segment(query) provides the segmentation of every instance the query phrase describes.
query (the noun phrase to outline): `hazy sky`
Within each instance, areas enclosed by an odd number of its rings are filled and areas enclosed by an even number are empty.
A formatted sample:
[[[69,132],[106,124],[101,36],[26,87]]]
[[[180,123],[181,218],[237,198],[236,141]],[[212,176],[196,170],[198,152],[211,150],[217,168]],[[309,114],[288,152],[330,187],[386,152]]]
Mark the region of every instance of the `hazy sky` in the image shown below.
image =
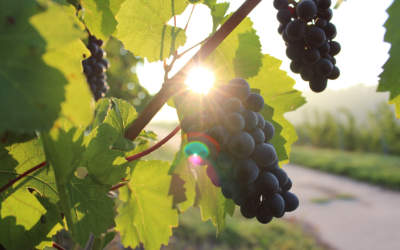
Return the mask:
[[[388,17],[386,10],[393,0],[382,0],[378,2],[374,0],[348,0],[342,4],[338,10],[333,10],[334,15],[332,21],[337,26],[338,34],[335,40],[341,43],[342,47],[341,53],[337,57],[337,65],[341,71],[340,79],[328,82],[328,88],[335,89],[345,88],[358,83],[364,83],[368,85],[376,85],[379,80],[378,76],[382,71],[382,66],[388,58],[388,52],[391,45],[383,42],[385,30],[383,25]],[[277,32],[278,22],[275,17],[277,12],[272,5],[272,0],[263,0],[256,9],[249,15],[260,38],[263,54],[269,54],[283,61],[281,69],[287,71],[289,75],[296,80],[295,88],[302,90],[309,89],[307,82],[302,81],[299,75],[291,73],[289,67],[290,61],[285,54],[285,46],[281,37]],[[209,8],[200,4],[195,7],[187,32],[187,44],[178,50],[181,52],[196,44],[208,36],[212,28],[212,21]],[[145,66],[137,69],[140,81],[148,90],[152,94],[156,93],[161,87],[163,80],[163,70],[162,63],[151,63],[145,62]],[[171,76],[181,68],[198,50],[193,50],[175,63]],[[189,6],[183,14],[177,17],[177,26],[184,27],[193,6]],[[173,111],[165,107],[154,119],[158,120],[171,119]],[[244,0],[232,0],[228,13],[236,10]],[[337,0],[332,0],[333,7]]]

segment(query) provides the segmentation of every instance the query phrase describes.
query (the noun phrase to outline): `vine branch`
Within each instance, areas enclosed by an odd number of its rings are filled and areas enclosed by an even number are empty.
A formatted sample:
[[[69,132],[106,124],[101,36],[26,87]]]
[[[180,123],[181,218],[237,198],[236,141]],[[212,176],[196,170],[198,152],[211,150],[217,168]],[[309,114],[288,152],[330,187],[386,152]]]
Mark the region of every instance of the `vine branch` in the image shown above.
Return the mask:
[[[167,101],[185,86],[184,83],[187,78],[190,71],[193,67],[198,66],[216,49],[219,45],[241,22],[262,0],[246,0],[236,12],[222,25],[220,29],[215,32],[202,47],[176,75],[165,81],[161,89],[154,97],[150,103],[148,104],[135,121],[125,133],[125,138],[133,141],[140,133]]]

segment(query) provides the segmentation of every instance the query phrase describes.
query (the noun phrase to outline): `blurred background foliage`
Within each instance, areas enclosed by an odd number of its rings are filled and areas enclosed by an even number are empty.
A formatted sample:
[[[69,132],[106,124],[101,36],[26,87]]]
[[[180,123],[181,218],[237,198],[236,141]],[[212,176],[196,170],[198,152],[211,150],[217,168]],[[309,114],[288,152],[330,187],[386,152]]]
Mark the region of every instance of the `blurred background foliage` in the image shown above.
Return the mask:
[[[148,92],[140,83],[137,73],[138,67],[143,67],[143,59],[139,57],[134,56],[132,52],[124,49],[123,43],[112,36],[107,42],[105,48],[107,55],[107,60],[109,60],[111,67],[106,71],[107,77],[107,81],[110,87],[110,92],[105,96],[110,97],[114,97],[123,99],[132,104],[138,112],[141,112],[151,100],[152,96]]]
[[[352,112],[345,108],[341,108],[336,112],[314,110],[314,112],[305,114],[305,118],[303,123],[296,126],[296,128],[299,138],[297,145],[305,145],[323,148],[339,149],[348,151],[371,152],[387,154],[400,155],[400,124],[394,114],[393,108],[384,103],[380,103],[375,110],[367,112],[367,121],[359,121]]]

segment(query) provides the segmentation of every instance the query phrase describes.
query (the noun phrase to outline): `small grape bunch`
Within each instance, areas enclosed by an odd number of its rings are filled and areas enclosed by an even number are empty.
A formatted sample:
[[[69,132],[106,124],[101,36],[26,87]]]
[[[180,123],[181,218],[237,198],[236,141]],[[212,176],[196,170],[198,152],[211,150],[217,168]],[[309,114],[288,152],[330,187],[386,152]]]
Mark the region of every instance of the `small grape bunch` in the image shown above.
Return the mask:
[[[97,39],[93,36],[89,36],[89,43],[87,47],[91,53],[90,57],[82,61],[83,67],[83,71],[87,77],[87,81],[94,96],[96,101],[104,97],[108,92],[110,88],[106,81],[107,77],[105,73],[106,69],[110,67],[108,60],[104,58],[107,53],[101,48],[104,44],[103,40]]]
[[[264,107],[265,103],[264,99],[259,93],[252,93],[249,85],[245,79],[235,78],[226,85],[210,92],[205,99],[205,109],[193,115],[186,116],[181,122],[181,128],[186,133],[189,143],[187,148],[192,149],[191,144],[196,145],[200,143],[207,148],[206,153],[195,164],[202,165],[207,165],[207,174],[214,186],[221,187],[222,194],[228,199],[233,199],[234,203],[239,206],[243,216],[250,219],[256,217],[259,222],[265,224],[269,223],[274,217],[281,218],[285,213],[294,211],[299,206],[299,200],[293,193],[289,192],[292,186],[292,182],[285,171],[279,167],[277,155],[274,147],[270,142],[275,133],[275,127],[269,122],[264,120],[263,116],[259,113]],[[194,152],[187,152],[188,156]]]
[[[333,13],[330,8],[331,4],[331,0],[303,0],[298,3],[291,1],[292,5],[286,0],[274,0],[273,5],[278,11],[277,18],[280,23],[278,32],[282,37],[287,47],[286,52],[287,57],[291,60],[290,68],[292,72],[299,74],[304,81],[309,81],[310,89],[315,92],[321,92],[326,89],[328,79],[335,80],[340,76],[340,71],[336,64],[335,56],[341,51],[341,45],[337,42],[332,40],[337,36],[336,26],[331,22]]]

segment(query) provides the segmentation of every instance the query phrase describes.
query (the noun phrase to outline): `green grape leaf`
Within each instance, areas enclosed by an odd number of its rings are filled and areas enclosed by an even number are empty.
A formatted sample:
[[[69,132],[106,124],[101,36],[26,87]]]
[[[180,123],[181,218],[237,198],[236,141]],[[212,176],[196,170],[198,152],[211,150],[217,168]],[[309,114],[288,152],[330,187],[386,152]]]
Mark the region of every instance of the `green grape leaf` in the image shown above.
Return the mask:
[[[103,237],[102,238],[102,245],[100,249],[104,249],[115,237],[117,233],[115,230],[114,232],[110,232],[108,233]]]
[[[15,250],[39,248],[42,249],[46,246],[51,246],[53,241],[52,236],[63,227],[63,221],[56,205],[49,201],[49,199],[38,195],[34,195],[24,188],[19,188],[11,192],[7,191],[0,194],[1,199],[0,208],[0,227],[1,243],[6,250]]]
[[[119,150],[111,149],[109,148],[119,138],[119,131],[108,123],[103,123],[94,129],[89,135],[85,137],[84,142],[86,146],[86,150],[83,156],[83,160],[81,164],[82,167],[86,167],[90,175],[89,176],[95,181],[101,184],[108,184],[113,185],[121,181],[125,180],[129,172],[128,167],[128,163],[125,159],[125,153]]]
[[[116,31],[116,27],[118,23],[115,17],[120,9],[121,5],[125,0],[81,0],[80,3],[85,10],[83,17],[85,23],[91,34],[95,36],[99,39],[105,40]]]
[[[120,198],[123,203],[117,208],[118,214],[116,218],[116,230],[120,232],[122,245],[134,248],[142,242],[145,249],[159,249],[162,244],[167,245],[172,232],[172,227],[178,227],[178,212],[173,203],[173,197],[167,193],[171,184],[172,178],[168,173],[171,163],[153,160],[151,161],[138,161],[132,169],[131,179],[126,187],[120,189]]]
[[[80,128],[73,127],[73,126],[66,118],[57,120],[54,127],[48,132],[41,133],[41,138],[43,141],[47,160],[50,162],[54,169],[56,179],[58,184],[64,184],[70,180],[81,162],[85,148],[83,144],[84,138],[84,131]]]
[[[70,182],[59,186],[61,206],[67,222],[68,228],[71,232],[75,242],[79,243],[81,247],[85,246],[91,231],[95,237],[99,237],[115,224],[114,219],[115,213],[113,208],[115,205],[114,201],[106,195],[110,189],[112,185],[99,185],[90,178],[80,179],[74,175]]]
[[[207,5],[210,9],[214,9],[212,8],[217,4],[217,0],[204,0],[204,4]]]
[[[131,51],[137,56],[146,57],[149,62],[160,61],[172,55],[178,48],[186,43],[186,35],[184,30],[180,28],[171,26],[166,23],[175,15],[180,15],[186,8],[188,4],[186,0],[162,0],[156,1],[134,0],[127,0],[121,5],[121,9],[116,16],[118,23],[117,27],[118,33],[118,37],[124,44],[125,48]]]
[[[98,126],[103,123],[108,111],[111,107],[110,99],[109,98],[105,98],[103,99],[99,99],[95,105],[95,117],[92,125],[92,129],[96,128]]]
[[[400,118],[400,81],[399,62],[398,55],[400,55],[400,35],[398,31],[399,16],[398,14],[400,11],[400,1],[394,1],[391,6],[387,10],[389,17],[384,25],[387,30],[384,41],[391,43],[391,47],[389,53],[390,57],[383,67],[383,71],[379,77],[381,78],[379,84],[377,91],[382,92],[389,91],[390,95],[388,104],[395,105],[395,109],[397,118]]]
[[[8,181],[16,178],[30,169],[38,165],[46,160],[43,149],[37,145],[38,139],[34,139],[30,136],[23,138],[18,138],[18,136],[12,134],[8,134],[3,137],[0,143],[0,187],[2,187],[8,183]],[[15,190],[20,189],[33,188],[43,196],[48,198],[54,205],[59,199],[57,189],[55,183],[55,179],[53,170],[47,171],[44,167],[29,174],[14,184],[8,190]]]
[[[338,9],[343,2],[343,0],[337,0],[337,1],[334,7],[332,8],[337,9]]]
[[[217,29],[218,27],[221,23],[224,18],[225,15],[229,8],[230,4],[229,2],[222,2],[224,3],[219,3],[213,6],[213,7],[211,10],[211,14],[213,21],[213,28],[212,32],[214,33]]]
[[[83,38],[85,34],[71,17],[58,4],[50,2],[39,2],[28,0],[17,0],[13,1],[0,1],[0,41],[2,45],[0,49],[0,106],[5,108],[0,109],[0,132],[6,130],[11,131],[26,130],[24,131],[46,130],[50,129],[61,111],[61,103],[65,101],[65,88],[68,83],[68,78],[60,70],[47,65],[42,57],[45,53],[60,49],[79,38]]]
[[[92,94],[85,77],[82,73],[83,70],[81,60],[82,60],[90,56],[90,52],[79,38],[58,50],[47,53],[43,56],[44,61],[50,66],[62,72],[69,83],[65,87],[65,102],[61,103],[62,114],[66,117],[76,126],[81,126],[86,127],[91,123],[93,119]]]
[[[300,107],[306,103],[305,98],[301,96],[301,92],[293,88],[295,81],[288,76],[286,72],[280,69],[282,61],[268,55],[264,55],[263,62],[263,66],[257,76],[247,80],[252,88],[260,89],[260,93],[264,98],[266,103],[273,108],[273,112],[270,107],[265,107],[262,113],[268,120],[272,119],[281,126],[277,126],[273,123],[276,130],[276,134],[280,134],[286,140],[285,147],[287,155],[289,155],[291,150],[291,146],[298,138],[294,126],[284,118],[284,114],[287,112],[293,111]],[[276,146],[281,145],[283,141],[277,142],[278,138],[275,135],[271,142]],[[282,157],[278,159],[281,161]]]
[[[138,136],[138,137],[146,139],[149,139],[153,141],[157,141],[157,134],[156,136],[155,132],[151,131],[142,130]]]
[[[213,69],[216,82],[219,84],[225,84],[230,80],[236,77],[247,78],[256,76],[262,64],[261,44],[258,36],[252,27],[253,23],[249,18],[245,18],[216,49],[205,61],[203,65],[208,68]],[[222,24],[227,21],[227,19],[232,15],[228,15],[222,20]]]
[[[107,115],[103,123],[108,123],[112,126],[119,131],[118,139],[113,143],[113,147],[125,151],[131,151],[135,148],[135,144],[131,140],[124,138],[124,134],[131,125],[136,118],[137,117],[137,113],[133,106],[127,102],[127,101],[115,98],[111,98],[114,104],[112,109],[108,111]]]
[[[214,186],[211,181],[208,177],[206,173],[206,166],[197,166],[193,168],[197,174],[197,180],[198,188],[196,191],[196,198],[194,206],[200,207],[202,220],[205,221],[211,219],[212,223],[217,229],[217,233],[225,226],[226,218],[226,214],[233,216],[235,205],[232,199],[227,199],[223,196],[220,188]]]
[[[182,213],[192,206],[195,202],[196,190],[197,185],[195,176],[194,171],[189,165],[184,150],[187,144],[187,139],[184,137],[182,137],[181,146],[178,152],[176,153],[171,165],[169,172],[169,174],[178,176],[179,180],[183,180],[183,186],[179,181],[175,181],[173,187],[170,191],[170,194],[174,196],[174,203],[179,205],[179,209]],[[183,131],[180,133],[184,133]]]

